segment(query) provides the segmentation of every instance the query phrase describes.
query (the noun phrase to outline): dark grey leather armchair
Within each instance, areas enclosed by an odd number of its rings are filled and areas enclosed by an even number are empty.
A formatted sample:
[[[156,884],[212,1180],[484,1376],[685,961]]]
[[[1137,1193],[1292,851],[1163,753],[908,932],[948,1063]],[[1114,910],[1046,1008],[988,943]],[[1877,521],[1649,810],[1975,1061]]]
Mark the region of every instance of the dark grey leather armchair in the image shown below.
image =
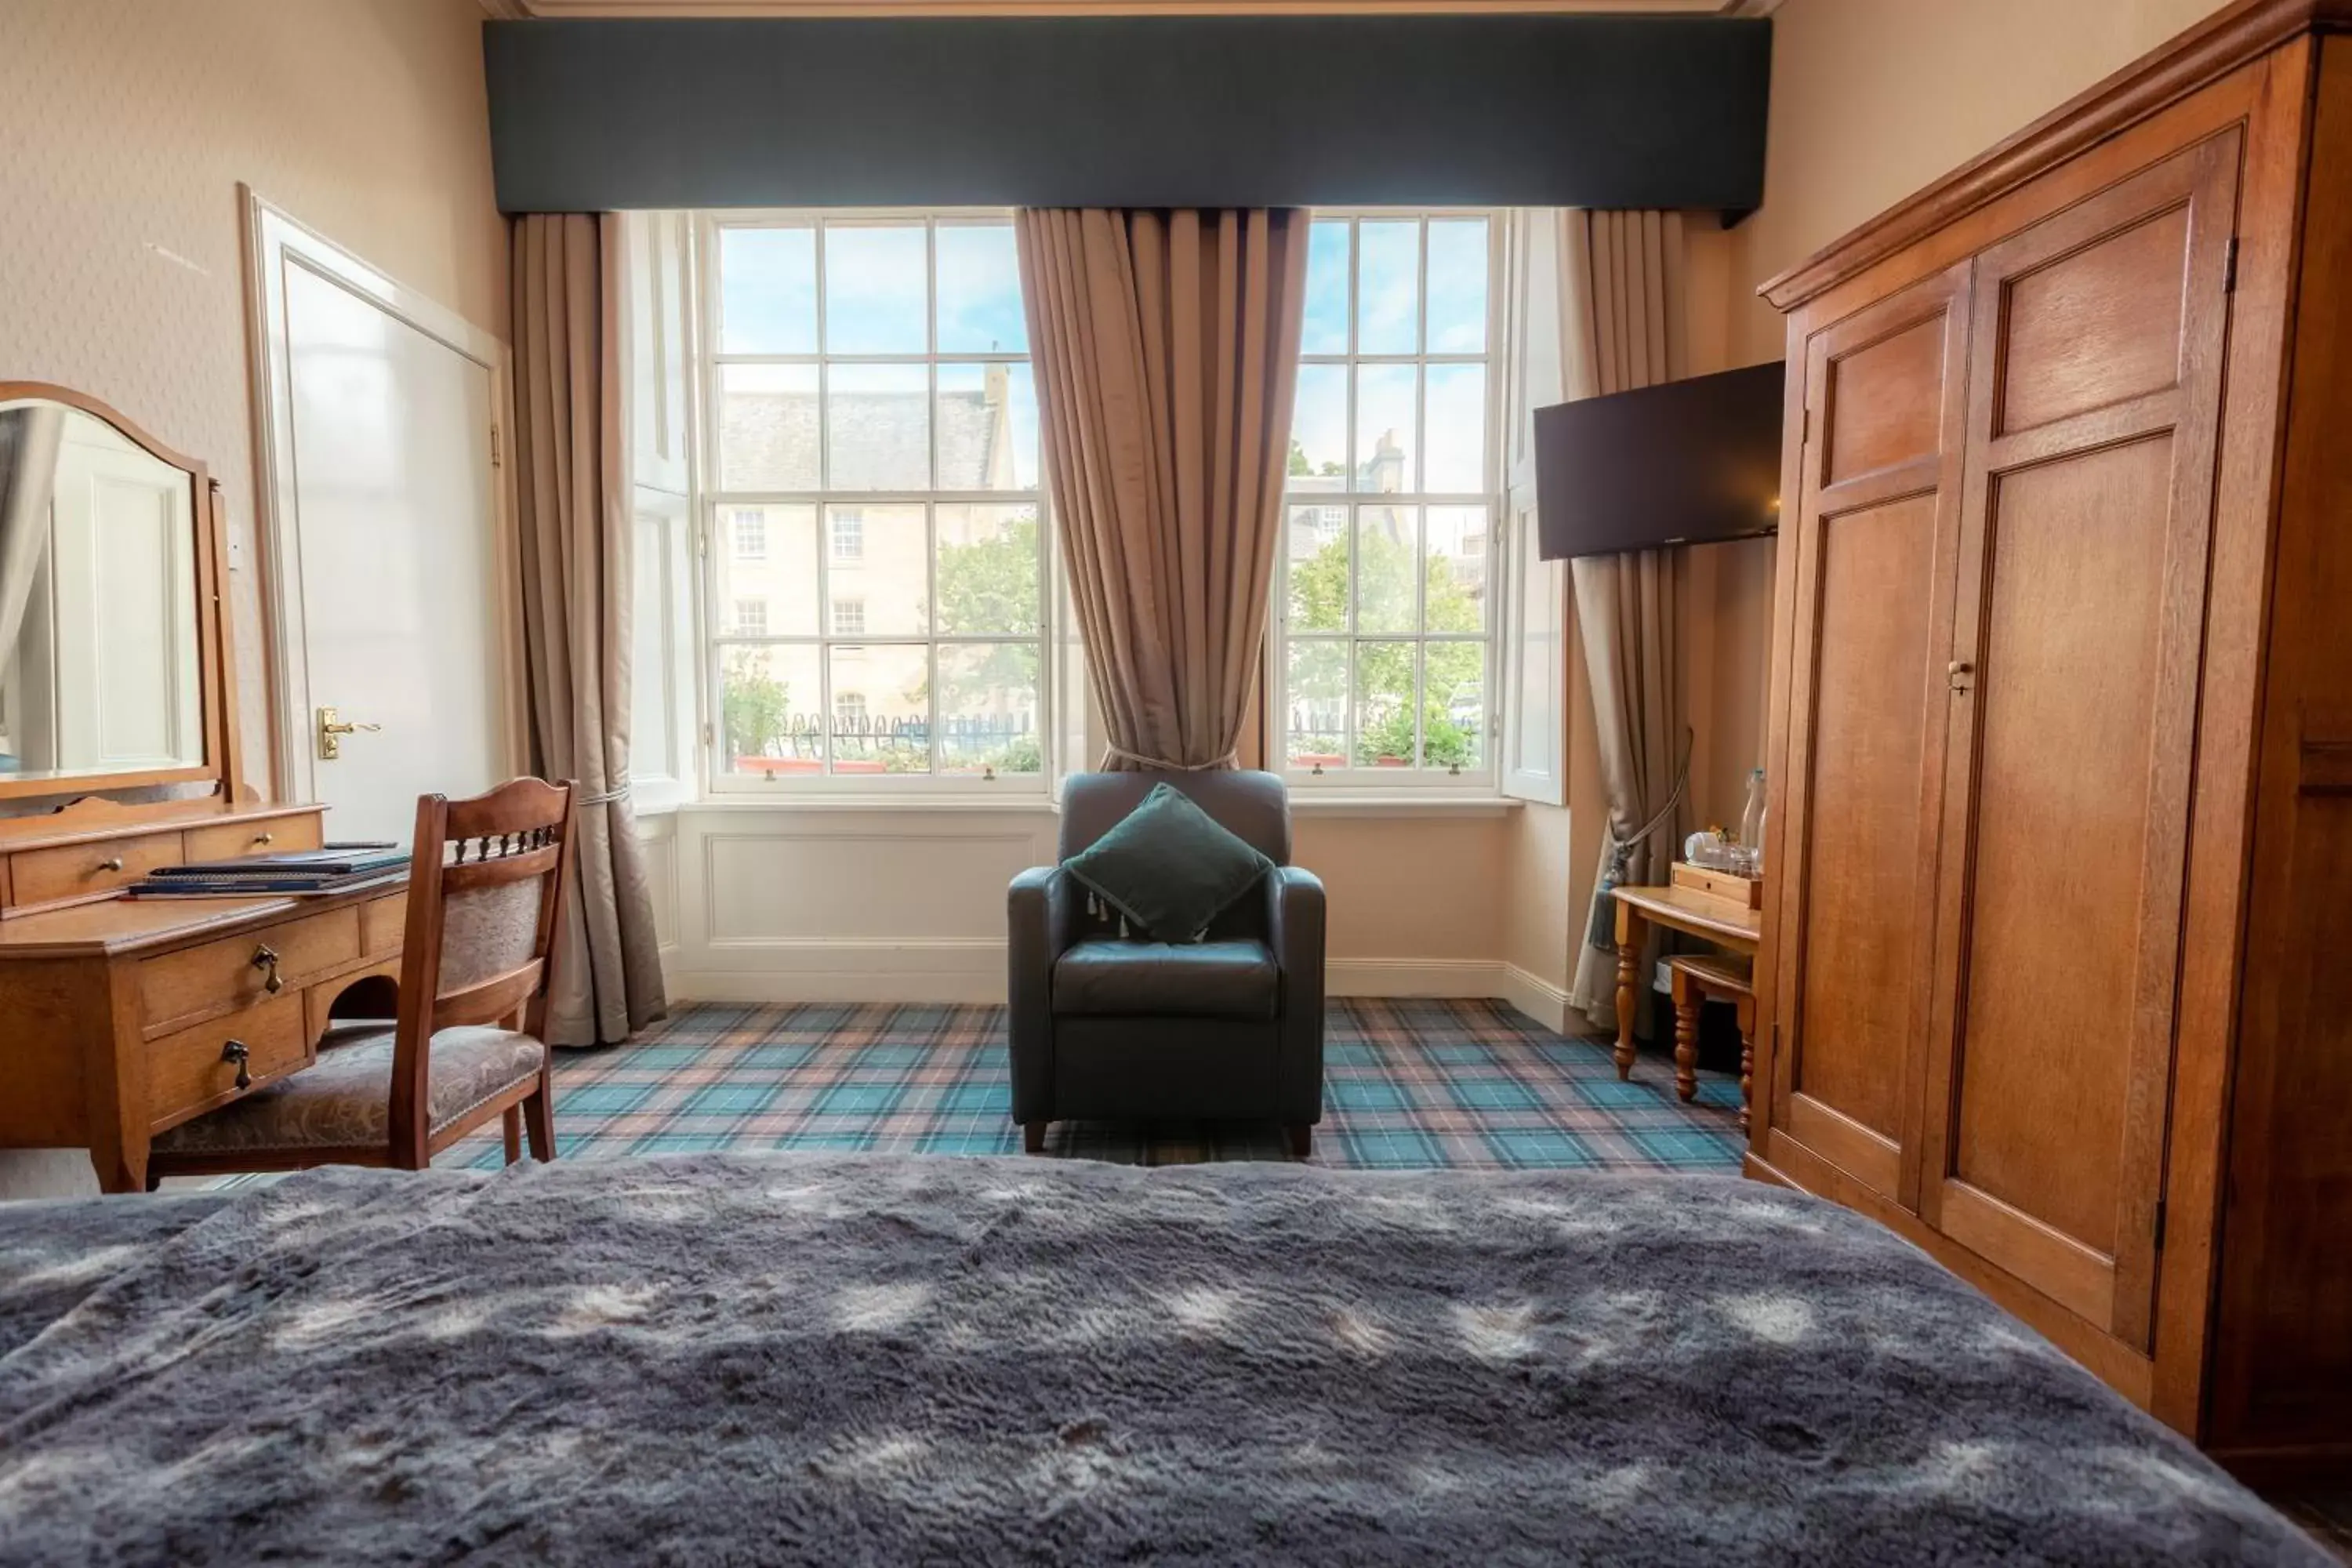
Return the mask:
[[[1222,914],[1195,945],[1123,941],[1086,916],[1086,892],[1055,866],[1020,872],[1009,888],[1010,1045],[1013,1118],[1024,1125],[1027,1151],[1041,1151],[1047,1122],[1059,1119],[1146,1120],[1267,1118],[1285,1123],[1294,1154],[1306,1155],[1321,1112],[1325,945],[1325,890],[1314,873],[1289,865],[1290,822],[1285,784],[1267,772],[1219,771],[1194,773],[1131,772],[1075,775],[1067,784],[1061,820],[1059,856],[1066,860],[1124,818],[1159,782],[1179,789],[1222,826],[1276,861],[1276,870]]]

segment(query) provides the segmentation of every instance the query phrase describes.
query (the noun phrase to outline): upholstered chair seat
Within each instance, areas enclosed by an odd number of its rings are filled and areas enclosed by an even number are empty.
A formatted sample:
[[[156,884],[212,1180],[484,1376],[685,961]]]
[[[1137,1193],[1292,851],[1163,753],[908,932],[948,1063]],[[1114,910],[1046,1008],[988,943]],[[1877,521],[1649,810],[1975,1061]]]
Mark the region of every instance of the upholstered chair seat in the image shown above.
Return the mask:
[[[1273,953],[1261,940],[1244,938],[1187,944],[1111,940],[1082,940],[1056,959],[1051,985],[1053,1012],[1065,1016],[1153,1015],[1273,1019],[1279,1005],[1280,973]]]
[[[214,1155],[239,1152],[381,1147],[389,1141],[395,1031],[389,1024],[340,1026],[322,1037],[315,1064],[155,1137],[152,1148],[158,1152]],[[428,1061],[428,1136],[439,1135],[507,1091],[535,1081],[547,1064],[547,1047],[541,1040],[519,1031],[486,1026],[461,1026],[441,1030],[433,1037]]]

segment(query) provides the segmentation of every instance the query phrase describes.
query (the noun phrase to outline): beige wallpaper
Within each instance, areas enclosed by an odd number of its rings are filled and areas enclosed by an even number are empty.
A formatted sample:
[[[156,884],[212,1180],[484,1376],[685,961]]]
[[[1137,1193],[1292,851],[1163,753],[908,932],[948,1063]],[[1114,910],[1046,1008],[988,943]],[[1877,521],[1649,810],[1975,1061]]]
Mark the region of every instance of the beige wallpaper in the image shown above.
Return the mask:
[[[268,757],[257,570],[253,550],[253,460],[239,181],[392,275],[505,337],[505,227],[493,205],[477,0],[0,0],[0,378],[64,382],[109,401],[165,442],[205,459],[225,486],[238,556],[233,582],[247,753]],[[95,1189],[84,1155],[0,1153],[0,1198]]]
[[[238,182],[399,279],[505,337],[505,227],[493,205],[478,0],[0,0],[0,378],[64,382],[109,401],[165,442],[205,460],[225,487],[236,548],[235,604],[245,746],[266,789],[268,739],[254,531],[253,450]]]

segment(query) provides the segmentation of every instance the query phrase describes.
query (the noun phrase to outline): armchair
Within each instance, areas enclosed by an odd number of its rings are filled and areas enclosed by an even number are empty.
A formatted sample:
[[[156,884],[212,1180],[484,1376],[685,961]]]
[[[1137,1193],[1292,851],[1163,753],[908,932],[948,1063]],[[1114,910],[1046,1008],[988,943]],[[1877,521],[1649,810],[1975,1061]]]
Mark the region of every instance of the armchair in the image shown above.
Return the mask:
[[[1134,809],[1155,784],[1165,782],[1276,864],[1262,884],[1223,912],[1198,944],[1125,941],[1087,920],[1085,890],[1057,867],[1031,868],[1013,878],[1008,895],[1012,1109],[1030,1152],[1042,1151],[1046,1124],[1056,1119],[1270,1118],[1285,1124],[1294,1155],[1307,1156],[1321,1111],[1325,944],[1325,890],[1314,873],[1289,865],[1290,826],[1286,786],[1266,772],[1081,773],[1067,783],[1058,851],[1064,860],[1086,848]]]

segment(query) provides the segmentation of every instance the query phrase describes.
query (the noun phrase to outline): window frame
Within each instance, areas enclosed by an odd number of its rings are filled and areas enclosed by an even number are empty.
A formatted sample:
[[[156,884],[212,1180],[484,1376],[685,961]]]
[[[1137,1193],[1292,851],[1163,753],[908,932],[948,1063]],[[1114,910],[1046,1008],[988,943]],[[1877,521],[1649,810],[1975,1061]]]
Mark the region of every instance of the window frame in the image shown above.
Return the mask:
[[[1347,491],[1293,493],[1285,479],[1261,689],[1268,692],[1265,737],[1268,764],[1292,789],[1335,799],[1423,793],[1484,800],[1500,798],[1502,783],[1504,616],[1507,596],[1505,531],[1507,381],[1511,354],[1507,292],[1513,209],[1474,206],[1311,208],[1310,223],[1346,221],[1349,226],[1346,352],[1337,353],[1299,353],[1298,365],[1342,365],[1346,375]],[[1417,366],[1414,454],[1426,479],[1428,366],[1475,363],[1486,368],[1480,491],[1359,491],[1357,365]],[[1415,644],[1413,708],[1416,756],[1424,747],[1426,648],[1433,643],[1475,644],[1483,647],[1481,762],[1458,773],[1430,766],[1383,768],[1357,763],[1357,647],[1363,642]],[[1343,767],[1295,767],[1288,744],[1290,623],[1288,536],[1292,509],[1307,506],[1340,508],[1349,545],[1349,628],[1341,632],[1300,633],[1299,641],[1337,643],[1347,649]],[[1487,223],[1486,338],[1479,353],[1432,352],[1428,345],[1428,226],[1432,221],[1480,217]],[[1358,346],[1362,223],[1405,220],[1418,222],[1417,348],[1412,353],[1365,353]],[[1409,507],[1422,515],[1414,577],[1415,630],[1410,633],[1366,633],[1354,626],[1360,559],[1357,523],[1360,510],[1378,506]],[[1478,634],[1431,634],[1426,628],[1428,542],[1426,513],[1433,509],[1475,506],[1484,509],[1484,629]]]
[[[833,458],[821,413],[816,428],[817,487],[809,490],[722,488],[719,433],[722,380],[727,367],[744,364],[813,365],[823,400],[835,365],[915,365],[925,369],[930,479],[939,479],[940,365],[1028,365],[1035,374],[1034,351],[942,351],[939,342],[939,231],[943,228],[1010,226],[1012,208],[735,209],[697,212],[696,321],[699,343],[692,378],[703,409],[694,461],[704,545],[700,589],[704,604],[719,602],[718,521],[730,508],[786,506],[811,508],[817,531],[814,632],[738,637],[706,616],[700,642],[708,718],[701,735],[706,793],[713,797],[950,795],[1050,798],[1062,771],[1059,704],[1082,699],[1056,689],[1057,651],[1062,634],[1063,581],[1042,450],[1032,455],[1037,469],[1035,489],[834,489],[829,488]],[[939,507],[1030,507],[1038,522],[1037,626],[1033,634],[946,634],[938,629]],[[824,229],[829,226],[920,227],[925,237],[924,350],[920,353],[833,353],[827,341]],[[940,771],[948,723],[940,707],[941,648],[997,646],[1031,647],[1036,653],[1035,737],[1041,765],[1035,773],[947,774]],[[824,719],[822,772],[803,775],[735,773],[726,765],[724,706],[726,650],[744,647],[814,648],[820,689],[811,710]],[[921,647],[930,697],[929,771],[918,773],[835,773],[835,647]],[[730,229],[806,228],[813,233],[815,350],[806,353],[731,353],[723,350],[722,237]],[[863,519],[857,520],[858,547],[854,554],[840,554],[835,508],[921,508],[926,546],[924,594],[931,614],[925,635],[838,635],[834,629],[834,567],[865,560]]]

